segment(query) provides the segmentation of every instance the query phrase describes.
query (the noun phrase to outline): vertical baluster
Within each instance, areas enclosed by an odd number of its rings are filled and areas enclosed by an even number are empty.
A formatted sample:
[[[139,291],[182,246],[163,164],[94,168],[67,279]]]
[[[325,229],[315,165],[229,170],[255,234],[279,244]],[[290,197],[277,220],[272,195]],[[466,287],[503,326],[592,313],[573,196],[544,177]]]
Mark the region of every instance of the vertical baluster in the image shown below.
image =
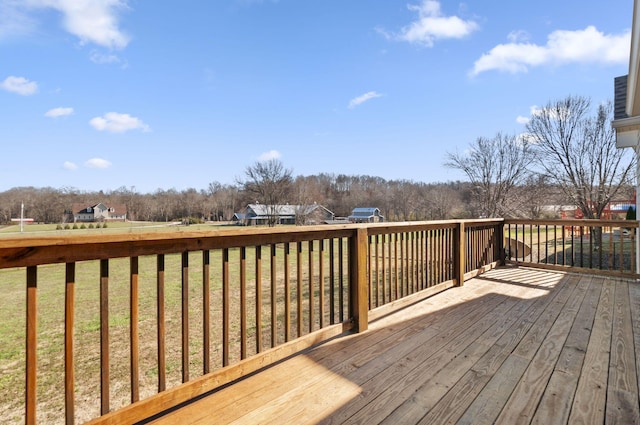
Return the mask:
[[[400,243],[400,255],[399,262],[400,274],[401,290],[400,297],[403,297],[407,295],[406,288],[406,274],[404,268],[404,250],[405,242],[404,233],[399,233],[398,235],[400,240],[399,245]]]
[[[336,323],[335,316],[336,318],[335,297],[335,260],[335,239],[329,239],[329,268],[330,296],[329,305],[330,311],[330,324],[332,325]]]
[[[342,237],[338,239],[338,243],[339,271],[338,269],[339,277],[339,301],[340,309],[339,307],[340,321],[344,322],[345,318],[344,303],[344,290],[345,292],[344,283],[344,241]]]
[[[388,234],[384,234],[382,236],[381,257],[382,255],[381,262],[381,280],[382,300],[383,304],[386,304],[388,299],[387,296],[387,275],[385,253],[385,249],[388,244]]]
[[[74,424],[75,410],[75,400],[74,396],[75,380],[74,353],[75,304],[75,263],[67,263],[65,274],[65,410],[66,424],[70,425]]]
[[[632,273],[636,272],[636,239],[640,236],[638,233],[638,227],[635,227],[629,230],[631,230],[631,250],[630,263],[631,265],[630,270]]]
[[[163,392],[166,388],[166,354],[165,342],[166,338],[165,317],[165,257],[162,253],[157,256],[157,340],[158,374],[158,392]]]
[[[297,337],[302,336],[303,320],[303,309],[302,282],[303,275],[302,264],[302,242],[297,242],[296,249],[296,260],[297,298]]]
[[[420,233],[420,288],[425,290],[426,286],[426,271],[425,267],[426,261],[426,248],[425,244],[426,238],[426,230],[421,230]]]
[[[380,235],[375,235],[375,283],[376,293],[375,297],[376,301],[376,306],[380,306],[381,299],[380,294],[381,289],[380,280],[380,269],[379,265],[380,257],[380,248],[379,241]]]
[[[270,270],[271,282],[270,288],[271,320],[271,347],[275,347],[277,344],[277,285],[276,262],[276,258],[277,248],[276,244],[271,244],[270,266]]]
[[[369,235],[367,242],[367,265],[368,271],[367,269],[366,275],[368,279],[368,301],[369,307],[371,310],[374,306],[373,276],[372,267],[373,262],[371,258],[373,254],[373,250],[371,249],[372,241],[374,236]]]
[[[545,258],[545,263],[549,264],[549,256],[548,251],[549,243],[548,238],[549,240],[549,232],[548,225],[545,225],[545,248],[544,246],[545,251],[544,260]]]
[[[309,306],[309,332],[313,332],[314,326],[314,274],[314,263],[313,259],[314,245],[314,241],[310,240],[308,243],[308,274]]]
[[[615,253],[613,241],[613,231],[612,227],[609,227],[609,241],[608,270],[614,270],[614,253]],[[605,229],[603,227],[603,235]]]
[[[37,266],[29,266],[26,270],[26,350],[26,401],[25,424],[30,425],[36,423],[37,387]]]
[[[538,225],[537,228],[537,263],[540,263],[540,255],[541,251],[540,244],[541,240],[540,233],[540,225]],[[572,228],[573,230],[573,227]]]
[[[580,267],[583,267],[584,265],[584,255],[583,250],[584,230],[584,226],[582,225],[580,225]]]
[[[182,383],[189,381],[189,252],[183,252],[182,255],[182,329]]]
[[[405,295],[411,294],[411,283],[410,260],[410,232],[403,232],[405,253],[404,260],[404,266],[403,268],[404,272],[405,290],[406,290]]]
[[[385,283],[384,282],[385,287],[386,297],[387,302],[390,302],[394,300],[393,292],[393,284],[392,247],[393,234],[389,233],[385,235],[385,244],[383,248],[383,271]],[[386,249],[386,253],[384,252]]]
[[[240,247],[240,321],[241,343],[241,359],[245,359],[247,356],[247,338],[248,340],[247,331],[247,289],[246,256],[246,247]]]
[[[393,233],[394,241],[394,252],[393,256],[394,262],[394,284],[395,298],[396,300],[401,296],[399,276],[398,261],[398,233]]]
[[[255,246],[255,260],[256,280],[255,284],[256,296],[255,314],[256,316],[256,353],[262,352],[262,298],[262,246]]]
[[[319,312],[320,328],[323,328],[325,324],[325,293],[324,270],[324,258],[325,252],[324,245],[324,241],[325,240],[321,239],[317,242],[319,243],[318,256],[318,261],[319,263],[318,268],[319,278],[318,276],[319,296]]]
[[[429,232],[429,280],[432,286],[439,282],[437,282],[438,275],[436,273],[436,265],[438,261],[437,250],[438,244],[436,240],[436,232],[432,228]]]
[[[291,298],[290,289],[290,244],[287,242],[285,242],[283,247],[284,251],[284,257],[283,261],[284,265],[284,296],[285,322],[284,324],[285,330],[284,334],[285,342],[288,342],[291,338],[291,307],[290,302]]]
[[[108,301],[109,267],[109,260],[104,259],[100,261],[100,342],[101,396],[101,415],[108,413],[110,409],[109,398],[110,400],[109,353],[109,306]]]
[[[431,231],[433,238],[433,242],[431,245],[431,253],[433,260],[432,262],[434,270],[433,273],[433,284],[435,285],[442,282],[442,276],[440,275],[441,265],[442,258],[440,254],[441,246],[440,234],[440,230],[436,229]]]
[[[130,257],[130,341],[131,345],[130,350],[130,366],[131,400],[131,404],[139,400],[139,261],[138,257]]]
[[[202,291],[203,301],[203,374],[208,374],[211,370],[211,366],[210,362],[211,358],[211,354],[210,350],[211,344],[211,311],[210,270],[210,250],[202,250],[202,271],[203,287]]]
[[[413,292],[417,292],[419,290],[418,286],[416,261],[417,255],[416,249],[417,237],[417,233],[414,231],[410,233],[411,241],[411,275]]]
[[[533,230],[534,232],[533,226],[535,225],[531,224],[529,226],[529,245],[530,249],[529,260],[531,262],[533,262]]]
[[[225,247],[222,251],[222,340],[222,362],[223,366],[229,366],[230,339],[230,301],[229,278],[229,249]]]
[[[447,268],[447,273],[446,280],[452,280],[454,277],[454,263],[455,265],[454,256],[454,243],[453,245],[455,228],[450,228],[446,230],[446,250],[445,255],[446,253],[448,267]]]

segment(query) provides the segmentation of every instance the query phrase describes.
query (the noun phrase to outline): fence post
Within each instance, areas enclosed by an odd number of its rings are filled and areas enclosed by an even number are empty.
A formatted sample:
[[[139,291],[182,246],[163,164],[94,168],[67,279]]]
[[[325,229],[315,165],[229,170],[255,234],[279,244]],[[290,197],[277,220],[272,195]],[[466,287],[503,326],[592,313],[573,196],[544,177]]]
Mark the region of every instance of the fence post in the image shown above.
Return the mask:
[[[466,252],[465,225],[463,221],[457,223],[455,234],[454,255],[454,276],[456,280],[456,286],[463,286],[466,264],[465,262]]]
[[[368,330],[368,292],[367,269],[367,256],[368,232],[366,227],[357,228],[355,233],[349,240],[350,299],[352,312],[354,321],[354,328],[356,332],[362,332]]]

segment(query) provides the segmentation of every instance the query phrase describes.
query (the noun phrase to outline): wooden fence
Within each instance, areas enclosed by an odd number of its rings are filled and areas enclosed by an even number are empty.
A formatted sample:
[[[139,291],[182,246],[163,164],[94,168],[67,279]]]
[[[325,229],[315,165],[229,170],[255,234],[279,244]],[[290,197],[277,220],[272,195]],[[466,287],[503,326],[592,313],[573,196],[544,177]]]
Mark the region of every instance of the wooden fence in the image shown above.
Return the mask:
[[[505,236],[506,262],[556,270],[584,271],[589,273],[633,277],[639,277],[636,263],[637,249],[638,221],[604,220],[519,220],[505,220]]]
[[[25,348],[3,353],[0,343],[0,370],[4,362],[24,365],[22,379],[5,381],[4,390],[13,392],[15,412],[2,411],[9,420],[20,410],[20,422],[113,423],[136,422],[208,392],[317,343],[347,331],[365,331],[371,319],[450,287],[502,261],[503,220],[480,220],[220,230],[140,234],[112,234],[13,238],[0,240],[0,288],[23,287],[14,301],[24,307],[24,331],[3,342],[8,347],[21,340]],[[3,401],[12,395],[1,394]]]

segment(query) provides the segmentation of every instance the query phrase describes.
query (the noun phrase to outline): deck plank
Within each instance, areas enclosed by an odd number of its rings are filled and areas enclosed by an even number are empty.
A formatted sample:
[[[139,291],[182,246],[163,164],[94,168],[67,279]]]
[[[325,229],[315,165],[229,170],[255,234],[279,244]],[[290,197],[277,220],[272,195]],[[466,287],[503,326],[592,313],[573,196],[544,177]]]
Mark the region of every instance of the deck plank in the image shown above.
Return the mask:
[[[509,267],[496,269],[437,295],[380,318],[370,324],[369,330],[360,334],[344,334],[302,352],[146,423],[296,424],[379,423],[397,424],[494,423],[640,423],[638,385],[640,378],[638,351],[640,347],[640,285],[632,281]]]
[[[569,419],[569,423],[604,423],[609,357],[611,339],[613,306],[613,293],[615,289],[614,283],[609,280],[604,280],[594,323],[577,388]]]
[[[409,417],[399,414],[398,407],[407,401],[409,411],[416,409],[420,417],[424,415],[425,411],[439,399],[441,394],[446,393],[447,389],[455,384],[478,359],[490,349],[495,342],[519,316],[519,311],[525,307],[526,303],[519,303],[512,298],[504,300],[484,318],[482,323],[469,324],[469,330],[468,345],[462,350],[449,347],[432,358],[419,364],[414,370],[402,379],[388,385],[386,389],[350,418],[348,422],[359,423],[370,423],[387,416],[393,412],[397,415],[391,419],[391,423],[412,423]],[[499,320],[503,315],[510,320]]]
[[[620,281],[616,284],[612,330],[612,335],[609,374],[607,390],[606,423],[624,423],[635,424],[640,423],[640,412],[638,404],[638,391],[631,317],[629,299],[629,290],[627,282]]]
[[[580,279],[576,288],[555,321],[536,352],[524,374],[497,419],[497,423],[512,424],[528,424],[536,413],[536,409],[547,386],[580,307],[584,298],[588,284],[586,280]]]
[[[474,368],[482,370],[481,374],[488,375],[488,371],[497,369],[507,355],[496,361],[501,353],[510,353],[532,323],[531,317],[536,317],[540,314],[539,310],[546,308],[553,298],[549,297],[529,298],[519,303],[517,307],[504,316],[507,320],[503,320],[499,327],[495,328],[495,334],[485,340],[492,345],[477,359],[472,357],[473,352],[463,353],[463,356],[469,356],[472,362],[466,370],[452,369],[448,367],[440,372],[433,381],[425,380],[415,394],[407,394],[404,402],[382,422],[389,423],[411,423],[409,418],[417,416],[422,417],[427,414],[422,420],[423,423],[445,423],[453,417],[459,418],[464,410],[460,406],[468,406],[475,397],[468,397],[465,404],[465,398],[472,392],[472,388],[480,382],[475,372],[469,372]],[[519,291],[515,294],[524,296],[528,288],[518,287]],[[467,363],[467,359],[456,363]],[[502,347],[502,350],[496,350],[495,347]],[[463,374],[458,377],[456,371]],[[564,281],[557,284],[563,286]],[[427,413],[427,406],[431,408]]]
[[[553,300],[540,315],[513,351],[501,366],[465,412],[458,423],[465,424],[494,423],[498,417],[508,399],[529,366],[535,354],[564,306],[576,289],[578,279],[572,275],[565,286],[561,289]]]
[[[533,424],[546,425],[552,423],[566,423],[570,414],[572,401],[574,397],[588,344],[589,338],[593,324],[602,286],[602,279],[588,279],[589,287],[563,348],[557,363],[531,423]]]

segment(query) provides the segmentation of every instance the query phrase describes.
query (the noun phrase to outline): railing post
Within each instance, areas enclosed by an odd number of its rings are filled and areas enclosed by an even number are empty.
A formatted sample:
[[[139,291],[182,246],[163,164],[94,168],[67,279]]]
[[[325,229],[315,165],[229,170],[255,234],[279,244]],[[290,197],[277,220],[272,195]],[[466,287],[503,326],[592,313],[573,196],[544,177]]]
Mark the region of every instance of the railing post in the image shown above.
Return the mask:
[[[464,282],[465,269],[466,265],[465,261],[466,255],[465,223],[461,221],[457,223],[455,234],[454,255],[454,274],[457,286],[463,286]]]
[[[504,266],[506,262],[506,258],[504,242],[505,242],[504,227],[505,225],[503,220],[497,224],[495,228],[496,242],[498,253],[499,265]]]
[[[356,229],[356,233],[349,240],[350,296],[351,308],[354,321],[354,328],[356,332],[362,332],[368,330],[368,292],[367,269],[367,253],[368,233],[365,227]]]

